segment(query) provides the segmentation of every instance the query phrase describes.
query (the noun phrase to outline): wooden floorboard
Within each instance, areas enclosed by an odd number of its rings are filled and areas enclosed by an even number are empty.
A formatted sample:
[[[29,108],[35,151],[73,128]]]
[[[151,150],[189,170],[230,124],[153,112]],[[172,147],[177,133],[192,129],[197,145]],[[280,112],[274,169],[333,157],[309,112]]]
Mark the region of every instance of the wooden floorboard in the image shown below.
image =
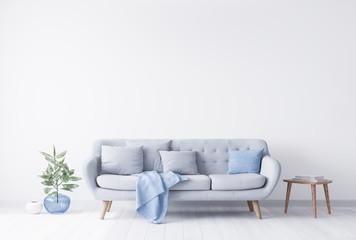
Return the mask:
[[[314,220],[312,205],[308,203],[303,205],[290,205],[287,214],[283,214],[283,206],[264,206],[263,201],[260,201],[262,220],[258,220],[254,212],[249,212],[248,205],[244,202],[170,202],[166,219],[160,224],[154,224],[147,221],[135,211],[135,202],[114,202],[111,211],[106,214],[105,220],[99,220],[101,203],[73,204],[68,212],[62,215],[51,215],[44,211],[38,215],[27,215],[23,209],[10,209],[0,208],[0,239],[33,239],[40,240],[49,239],[53,240],[60,239],[72,240],[85,239],[94,240],[98,239],[115,240],[203,240],[227,240],[231,239],[246,240],[262,239],[285,240],[302,240],[306,239],[321,240],[349,240],[356,239],[356,208],[351,206],[332,206],[332,214],[329,215],[325,206],[318,207],[318,218]]]

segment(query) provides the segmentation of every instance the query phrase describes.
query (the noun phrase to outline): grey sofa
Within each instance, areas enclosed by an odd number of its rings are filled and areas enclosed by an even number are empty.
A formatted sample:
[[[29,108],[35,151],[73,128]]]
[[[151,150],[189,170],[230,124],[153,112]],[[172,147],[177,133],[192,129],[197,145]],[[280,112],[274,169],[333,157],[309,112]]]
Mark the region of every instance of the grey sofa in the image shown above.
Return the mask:
[[[170,201],[238,201],[242,200],[247,201],[250,211],[255,211],[258,219],[261,219],[261,215],[258,200],[263,200],[272,193],[279,179],[281,170],[279,162],[272,158],[269,154],[266,142],[262,140],[244,139],[172,139],[170,146],[170,150],[175,151],[185,151],[190,150],[196,152],[199,175],[186,175],[189,180],[184,182],[179,183],[170,189]],[[126,146],[126,141],[143,141],[142,139],[103,139],[95,141],[92,156],[85,162],[84,169],[84,178],[95,199],[103,201],[103,206],[100,219],[104,219],[106,212],[110,211],[112,201],[121,200],[135,200],[136,196],[136,182],[138,177],[134,176],[106,174],[101,175],[101,145],[120,146]],[[248,150],[261,149],[264,148],[261,164],[260,174],[236,174],[232,175],[226,174],[228,167],[229,150]],[[166,139],[144,139],[144,141],[158,141]],[[144,169],[144,171],[151,170],[156,169]]]

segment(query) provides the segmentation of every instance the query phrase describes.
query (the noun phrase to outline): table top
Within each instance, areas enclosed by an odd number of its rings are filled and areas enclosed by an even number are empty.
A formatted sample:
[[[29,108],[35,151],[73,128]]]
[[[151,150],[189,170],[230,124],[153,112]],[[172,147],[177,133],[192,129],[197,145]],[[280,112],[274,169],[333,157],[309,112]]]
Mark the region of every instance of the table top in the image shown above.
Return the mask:
[[[332,183],[332,180],[326,179],[325,179],[322,181],[315,182],[309,181],[301,181],[290,179],[285,179],[282,181],[290,183],[306,184],[314,184],[312,185],[319,184],[325,184]]]

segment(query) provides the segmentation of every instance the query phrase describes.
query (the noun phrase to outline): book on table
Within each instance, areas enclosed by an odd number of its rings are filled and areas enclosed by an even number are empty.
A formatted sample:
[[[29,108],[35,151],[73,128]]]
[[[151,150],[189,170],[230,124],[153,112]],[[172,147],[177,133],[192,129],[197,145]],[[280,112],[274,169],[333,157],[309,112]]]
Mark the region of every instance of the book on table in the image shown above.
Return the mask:
[[[312,182],[316,182],[325,181],[324,176],[318,175],[298,175],[291,179],[294,181],[303,181]]]

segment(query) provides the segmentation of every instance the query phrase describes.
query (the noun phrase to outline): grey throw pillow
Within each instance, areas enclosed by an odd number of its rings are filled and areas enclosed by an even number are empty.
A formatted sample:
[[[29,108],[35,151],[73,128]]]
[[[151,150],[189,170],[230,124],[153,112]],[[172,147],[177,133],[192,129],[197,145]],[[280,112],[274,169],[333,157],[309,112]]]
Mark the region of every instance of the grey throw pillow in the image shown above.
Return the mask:
[[[143,146],[143,170],[146,171],[150,171],[154,170],[158,172],[162,172],[163,168],[160,155],[158,151],[162,150],[164,151],[168,151],[170,147],[172,141],[168,140],[148,141],[142,140],[133,140],[131,141],[127,141],[127,146],[131,147],[136,146]]]
[[[198,174],[198,171],[196,161],[196,153],[193,151],[159,151],[159,152],[161,156],[163,167],[163,172],[166,172],[171,171],[176,173],[181,174],[191,175]]]
[[[143,172],[143,146],[135,147],[108,146],[102,146],[102,157],[101,174],[135,174]]]

